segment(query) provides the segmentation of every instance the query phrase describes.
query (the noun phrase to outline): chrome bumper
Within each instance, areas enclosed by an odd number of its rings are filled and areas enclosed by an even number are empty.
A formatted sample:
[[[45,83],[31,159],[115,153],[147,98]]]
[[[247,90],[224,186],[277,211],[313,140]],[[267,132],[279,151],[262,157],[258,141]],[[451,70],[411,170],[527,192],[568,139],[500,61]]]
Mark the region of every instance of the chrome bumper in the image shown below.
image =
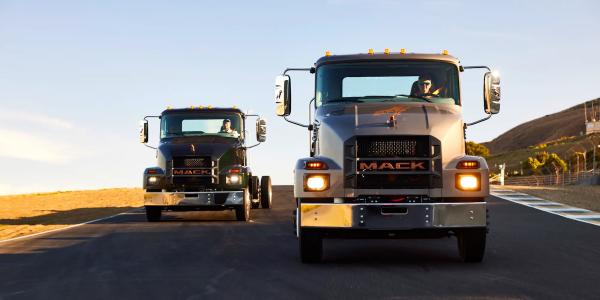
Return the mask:
[[[486,202],[477,202],[475,203],[447,203],[425,204],[418,203],[410,204],[323,204],[301,203],[300,212],[300,227],[329,228],[348,228],[382,230],[394,230],[434,228],[479,227],[487,226]]]
[[[144,205],[147,206],[218,206],[239,205],[243,205],[244,191],[220,191],[218,192],[146,192],[144,195]]]

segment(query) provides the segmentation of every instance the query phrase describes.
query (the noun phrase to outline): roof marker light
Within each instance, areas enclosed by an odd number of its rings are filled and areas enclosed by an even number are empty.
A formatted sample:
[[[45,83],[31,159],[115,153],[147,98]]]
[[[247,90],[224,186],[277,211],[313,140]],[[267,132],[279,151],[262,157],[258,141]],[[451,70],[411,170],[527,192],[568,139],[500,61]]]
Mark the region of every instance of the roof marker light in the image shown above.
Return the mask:
[[[193,109],[194,109],[194,106],[193,105],[188,108]]]
[[[400,51],[401,54],[406,54],[406,49],[405,48],[401,48]]]
[[[448,55],[449,54],[448,50],[443,50],[442,53],[444,55]]]
[[[201,105],[197,107],[199,108],[197,109],[201,109],[205,108]]]
[[[385,54],[388,55],[390,54],[390,49],[389,48],[385,48],[384,51]]]
[[[326,51],[325,54],[326,58],[327,57],[331,56],[331,52],[330,51]]]
[[[168,107],[165,109],[170,110],[172,109],[171,106],[166,106]]]
[[[212,109],[213,108],[212,105],[208,105],[207,107],[208,109]]]
[[[369,56],[370,55],[373,55],[374,53],[374,51],[371,47],[368,51]]]

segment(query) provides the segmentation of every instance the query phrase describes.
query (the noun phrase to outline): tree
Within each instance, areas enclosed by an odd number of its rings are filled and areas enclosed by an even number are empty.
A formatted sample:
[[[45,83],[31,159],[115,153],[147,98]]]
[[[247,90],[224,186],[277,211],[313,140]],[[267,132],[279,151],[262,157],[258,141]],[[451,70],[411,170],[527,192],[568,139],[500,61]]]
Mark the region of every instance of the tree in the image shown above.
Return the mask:
[[[551,170],[557,177],[556,179],[558,183],[558,177],[561,171],[563,172],[566,171],[567,167],[566,163],[555,153],[549,153],[545,151],[543,152],[538,152],[535,157],[529,157],[525,164],[525,168],[530,170],[536,174],[541,174],[545,170]]]
[[[472,141],[467,141],[466,144],[466,154],[469,155],[487,157],[491,154],[490,153],[489,149],[483,145],[476,143]]]

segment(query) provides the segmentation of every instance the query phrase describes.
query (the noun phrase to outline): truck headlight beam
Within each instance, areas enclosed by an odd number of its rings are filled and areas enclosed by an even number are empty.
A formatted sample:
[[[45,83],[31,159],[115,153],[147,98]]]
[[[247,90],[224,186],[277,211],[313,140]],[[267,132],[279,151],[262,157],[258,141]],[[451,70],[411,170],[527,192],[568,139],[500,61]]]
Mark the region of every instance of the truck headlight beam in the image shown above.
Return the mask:
[[[466,174],[462,173],[464,174],[456,174],[455,181],[455,185],[457,189],[464,191],[480,191],[481,189],[481,175],[478,173],[470,173]]]
[[[329,187],[329,174],[306,174],[304,177],[304,191],[317,192],[323,191],[328,189]]]
[[[241,183],[241,178],[239,174],[228,174],[226,178],[227,184],[236,185]]]
[[[153,185],[158,183],[159,182],[159,178],[156,176],[149,176],[147,180],[148,184],[149,184]]]

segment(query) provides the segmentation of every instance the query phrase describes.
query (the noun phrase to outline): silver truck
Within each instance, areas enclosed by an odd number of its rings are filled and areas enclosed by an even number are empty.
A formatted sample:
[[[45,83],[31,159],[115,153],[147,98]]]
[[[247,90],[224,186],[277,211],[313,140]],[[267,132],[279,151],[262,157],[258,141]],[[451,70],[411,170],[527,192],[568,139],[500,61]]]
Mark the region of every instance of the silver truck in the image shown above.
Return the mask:
[[[440,54],[391,53],[388,49],[382,53],[369,52],[364,54],[334,55],[327,53],[310,68],[289,68],[276,78],[275,97],[277,115],[282,116],[289,122],[308,128],[310,140],[310,155],[297,161],[294,171],[294,195],[297,204],[294,219],[302,262],[319,262],[322,257],[323,238],[436,238],[457,236],[460,257],[467,262],[480,262],[484,255],[488,221],[486,198],[489,194],[488,167],[484,158],[465,154],[465,135],[467,127],[488,119],[500,109],[500,79],[498,73],[485,66],[462,66],[459,60],[445,51]],[[486,69],[483,79],[484,87],[483,91],[485,118],[471,123],[464,123],[462,113],[459,74],[467,69]],[[315,74],[315,94],[309,105],[309,123],[305,124],[288,119],[291,112],[291,88],[290,71],[305,71]]]

